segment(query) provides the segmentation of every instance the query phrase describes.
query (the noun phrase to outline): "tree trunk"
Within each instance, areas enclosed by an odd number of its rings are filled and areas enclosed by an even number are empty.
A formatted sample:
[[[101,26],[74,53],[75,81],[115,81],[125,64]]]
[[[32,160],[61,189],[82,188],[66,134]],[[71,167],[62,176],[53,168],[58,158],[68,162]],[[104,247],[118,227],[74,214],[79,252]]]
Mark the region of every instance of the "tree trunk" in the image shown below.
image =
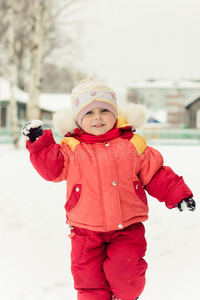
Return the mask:
[[[33,24],[31,34],[31,71],[30,76],[29,97],[29,101],[27,107],[27,120],[36,119],[40,119],[39,96],[41,92],[42,82],[42,60],[43,54],[44,32],[44,16],[45,12],[40,1],[33,0],[32,12],[33,16]]]
[[[18,149],[19,145],[19,131],[18,124],[19,126],[18,117],[18,112],[17,105],[15,97],[14,88],[16,85],[16,69],[15,62],[14,41],[14,12],[13,7],[14,3],[12,0],[8,0],[8,32],[7,30],[8,36],[8,45],[9,65],[9,71],[10,91],[10,106],[11,116],[12,132],[14,144]]]

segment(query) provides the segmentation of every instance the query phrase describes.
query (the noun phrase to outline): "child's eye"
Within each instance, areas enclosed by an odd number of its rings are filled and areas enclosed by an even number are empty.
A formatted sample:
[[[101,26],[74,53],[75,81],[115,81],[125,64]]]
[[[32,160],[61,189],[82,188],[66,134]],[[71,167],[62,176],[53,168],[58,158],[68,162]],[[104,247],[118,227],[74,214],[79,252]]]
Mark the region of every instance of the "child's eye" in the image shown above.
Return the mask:
[[[108,112],[110,110],[106,109],[102,109],[102,112]]]
[[[92,111],[89,111],[85,114],[88,115],[92,114]]]

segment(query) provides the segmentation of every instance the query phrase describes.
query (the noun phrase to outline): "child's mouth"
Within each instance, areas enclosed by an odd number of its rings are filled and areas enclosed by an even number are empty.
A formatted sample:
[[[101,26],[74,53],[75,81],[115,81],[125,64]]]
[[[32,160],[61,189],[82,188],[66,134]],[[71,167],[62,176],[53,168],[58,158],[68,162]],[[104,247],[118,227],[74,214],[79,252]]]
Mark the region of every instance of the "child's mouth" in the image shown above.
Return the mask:
[[[104,126],[106,124],[97,124],[92,126],[95,127],[100,128]]]

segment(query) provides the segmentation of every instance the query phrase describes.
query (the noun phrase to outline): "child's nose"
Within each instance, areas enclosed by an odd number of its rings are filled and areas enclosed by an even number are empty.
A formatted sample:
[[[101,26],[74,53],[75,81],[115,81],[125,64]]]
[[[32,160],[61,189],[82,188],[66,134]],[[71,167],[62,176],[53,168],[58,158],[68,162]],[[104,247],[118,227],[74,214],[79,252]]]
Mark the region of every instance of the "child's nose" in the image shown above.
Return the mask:
[[[95,119],[99,120],[97,119],[102,119],[102,117],[101,113],[96,113],[95,118]]]

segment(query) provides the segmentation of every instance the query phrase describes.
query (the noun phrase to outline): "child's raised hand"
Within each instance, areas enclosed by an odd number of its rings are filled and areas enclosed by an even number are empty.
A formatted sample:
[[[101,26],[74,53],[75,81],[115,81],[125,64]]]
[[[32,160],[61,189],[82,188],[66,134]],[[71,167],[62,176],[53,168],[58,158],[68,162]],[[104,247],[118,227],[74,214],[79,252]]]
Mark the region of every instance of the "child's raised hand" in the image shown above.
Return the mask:
[[[37,138],[43,134],[44,130],[43,126],[42,128],[43,122],[39,120],[31,120],[33,121],[29,121],[24,124],[21,131],[23,135],[27,136],[30,140],[32,142],[34,142]]]
[[[190,197],[189,197],[185,199],[184,199],[179,203],[177,205],[179,210],[181,211],[185,210],[194,211],[196,208],[196,204],[194,200]]]

